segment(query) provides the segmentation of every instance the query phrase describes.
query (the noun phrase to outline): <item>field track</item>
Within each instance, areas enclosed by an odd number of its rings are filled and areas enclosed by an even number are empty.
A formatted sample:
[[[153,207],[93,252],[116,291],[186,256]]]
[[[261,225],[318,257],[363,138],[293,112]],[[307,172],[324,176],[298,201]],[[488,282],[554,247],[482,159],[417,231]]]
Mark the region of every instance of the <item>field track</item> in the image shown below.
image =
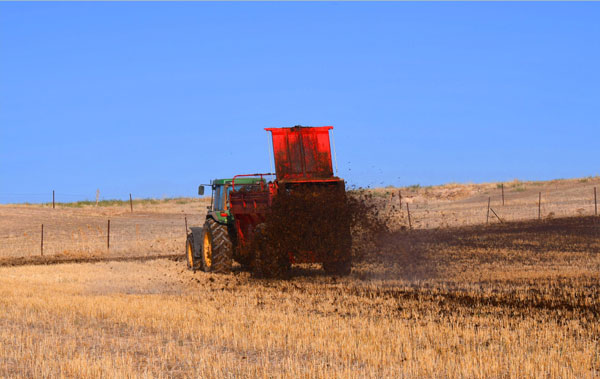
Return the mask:
[[[108,256],[104,257],[100,256],[82,257],[46,256],[34,256],[10,258],[6,258],[0,259],[0,267],[20,266],[31,265],[49,265],[60,264],[83,263],[114,262],[137,262],[161,259],[179,260],[183,260],[182,254],[159,255],[133,256]]]

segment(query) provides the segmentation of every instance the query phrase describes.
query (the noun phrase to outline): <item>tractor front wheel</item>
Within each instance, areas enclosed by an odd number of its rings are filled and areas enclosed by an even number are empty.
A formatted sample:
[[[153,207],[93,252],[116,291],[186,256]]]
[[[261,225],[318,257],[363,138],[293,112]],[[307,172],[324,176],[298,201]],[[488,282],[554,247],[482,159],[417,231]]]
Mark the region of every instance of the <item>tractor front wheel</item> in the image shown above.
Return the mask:
[[[212,219],[207,219],[203,229],[202,242],[201,267],[203,271],[217,273],[227,273],[231,272],[232,264],[232,258],[233,246],[229,235],[227,226],[218,223]]]

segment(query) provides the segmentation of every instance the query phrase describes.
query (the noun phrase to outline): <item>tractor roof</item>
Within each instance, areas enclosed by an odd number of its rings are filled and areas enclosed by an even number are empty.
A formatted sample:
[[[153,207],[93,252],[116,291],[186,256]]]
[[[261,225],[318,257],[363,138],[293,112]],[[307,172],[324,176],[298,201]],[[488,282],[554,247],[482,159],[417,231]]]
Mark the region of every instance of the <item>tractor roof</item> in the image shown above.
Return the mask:
[[[266,179],[262,179],[258,177],[245,177],[241,178],[236,178],[235,182],[237,187],[238,184],[242,185],[249,184],[255,184],[260,183],[261,179],[264,183]],[[214,185],[220,185],[231,184],[231,183],[233,179],[232,178],[228,178],[226,179],[216,179],[212,181],[213,186]]]

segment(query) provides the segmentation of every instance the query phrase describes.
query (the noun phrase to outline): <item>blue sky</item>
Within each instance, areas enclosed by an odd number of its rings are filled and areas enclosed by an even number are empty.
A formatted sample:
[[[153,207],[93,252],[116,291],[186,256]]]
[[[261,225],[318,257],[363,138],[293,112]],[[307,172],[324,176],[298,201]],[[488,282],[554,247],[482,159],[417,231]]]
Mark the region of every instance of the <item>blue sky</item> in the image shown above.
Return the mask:
[[[351,185],[368,186],[504,181],[516,178],[538,180],[600,174],[597,146],[600,141],[600,3],[88,3],[0,3],[0,202],[47,201],[55,188],[58,200],[93,199],[97,188],[107,198],[182,196],[194,196],[198,184],[213,178],[269,170],[268,136],[263,127],[302,125],[333,125],[340,173]]]

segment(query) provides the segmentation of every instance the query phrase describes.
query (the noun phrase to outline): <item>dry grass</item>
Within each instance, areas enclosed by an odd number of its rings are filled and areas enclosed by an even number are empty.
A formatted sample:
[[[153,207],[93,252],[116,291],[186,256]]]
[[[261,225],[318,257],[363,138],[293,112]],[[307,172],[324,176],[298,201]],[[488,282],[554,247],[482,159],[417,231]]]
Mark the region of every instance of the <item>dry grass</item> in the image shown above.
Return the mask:
[[[0,377],[470,377],[596,377],[600,375],[600,219],[593,217],[561,218],[483,225],[488,197],[500,190],[491,185],[402,190],[415,212],[419,230],[402,230],[403,214],[395,221],[388,218],[393,231],[382,237],[373,251],[367,251],[348,278],[326,277],[318,267],[296,266],[289,281],[252,280],[249,274],[238,269],[230,276],[188,272],[183,260],[158,259],[145,262],[111,262],[38,266],[0,267]],[[135,233],[120,241],[123,247],[112,255],[150,255],[150,242],[157,237],[169,242],[156,243],[159,254],[183,252],[183,213],[190,215],[190,226],[201,222],[206,204],[201,202],[154,204],[155,210],[130,214],[125,206],[51,209],[34,206],[0,206],[0,232],[29,230],[43,218],[58,230],[75,230],[88,222],[103,225],[107,216],[115,221],[115,231],[145,225],[141,248],[128,246]],[[574,212],[591,188],[596,178],[585,182],[573,181],[537,184],[519,184],[507,191],[507,204],[535,201],[539,189],[563,202],[564,209]],[[374,196],[383,217],[389,216],[391,201],[383,190]],[[442,210],[456,212],[458,221],[435,221]],[[14,245],[1,245],[0,255],[14,258]],[[519,209],[504,208],[502,215],[525,218]],[[449,189],[461,195],[438,195]],[[71,250],[74,242],[61,242]]]
[[[537,377],[592,377],[600,375],[600,293],[598,286],[600,267],[598,225],[595,218],[577,218],[552,221],[432,231],[395,232],[383,239],[377,251],[367,255],[348,278],[327,277],[311,266],[296,267],[291,281],[253,281],[245,271],[223,276],[186,271],[184,262],[168,260],[0,268],[0,376],[133,377]]]

